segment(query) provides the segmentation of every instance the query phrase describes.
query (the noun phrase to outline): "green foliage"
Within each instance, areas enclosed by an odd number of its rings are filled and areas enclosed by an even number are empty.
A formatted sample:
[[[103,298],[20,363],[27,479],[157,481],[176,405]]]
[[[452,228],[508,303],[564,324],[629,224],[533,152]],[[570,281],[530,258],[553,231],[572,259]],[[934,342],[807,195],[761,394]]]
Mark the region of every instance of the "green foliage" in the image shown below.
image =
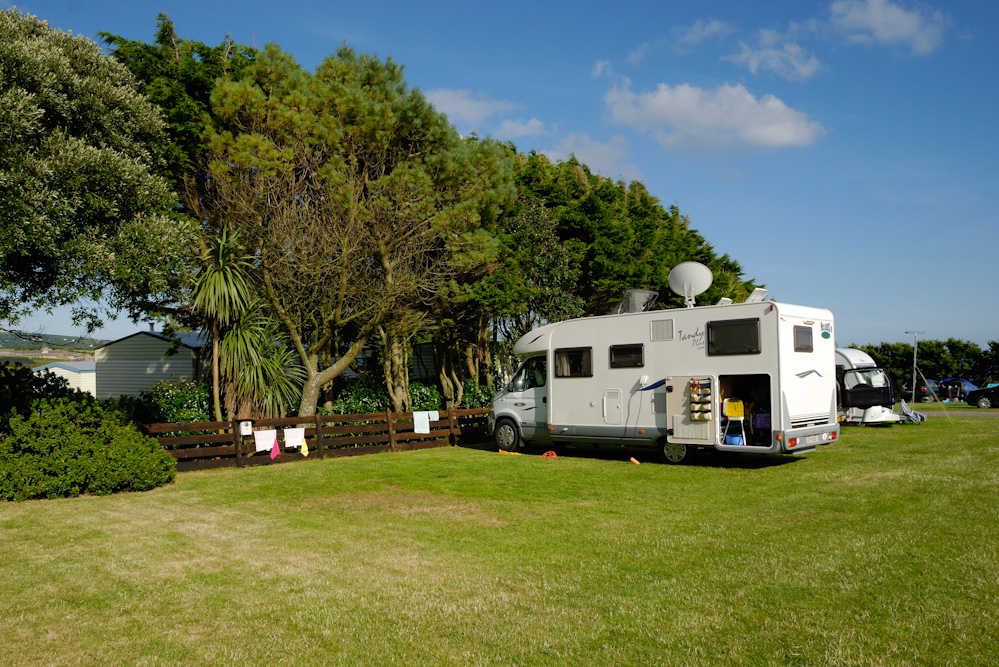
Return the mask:
[[[989,349],[984,351],[976,343],[952,338],[945,341],[928,339],[918,341],[917,360],[918,371],[925,378],[938,380],[949,377],[963,378],[977,384],[984,384],[988,377],[999,376],[999,341],[988,341]],[[913,346],[908,343],[883,343],[875,345],[854,346],[870,355],[877,365],[885,370],[898,388],[911,385],[913,365]]]
[[[492,398],[496,393],[496,389],[486,384],[481,384],[474,380],[468,380],[463,384],[464,392],[461,408],[487,408],[492,406]]]
[[[726,255],[719,256],[675,205],[665,208],[639,181],[627,184],[594,174],[574,157],[564,162],[552,163],[543,155],[532,153],[520,157],[517,178],[522,201],[535,201],[546,207],[556,222],[557,236],[569,254],[570,267],[578,278],[569,292],[584,301],[585,314],[596,315],[607,314],[628,288],[659,290],[661,305],[682,305],[682,299],[672,294],[668,287],[669,269],[684,261],[698,261],[710,267],[715,275],[714,285],[700,298],[704,302],[713,302],[723,295],[740,302],[757,284],[743,279],[741,265]]]
[[[36,402],[43,399],[67,399],[84,404],[96,401],[91,395],[69,387],[68,382],[48,371],[36,374],[29,367],[18,364],[0,363],[0,433],[8,432],[10,420],[16,415],[25,418],[29,417]]]
[[[66,399],[45,399],[37,402],[35,411],[27,418],[16,416],[9,423],[9,433],[0,438],[0,498],[11,500],[73,496],[87,493],[105,495],[121,491],[147,490],[174,481],[176,472],[173,458],[153,439],[141,434],[131,425],[122,424],[118,413],[95,403],[87,403]]]
[[[136,420],[145,423],[182,423],[211,421],[211,397],[209,388],[202,382],[177,378],[167,380],[161,380],[140,394]]]
[[[165,143],[161,174],[172,182],[175,193],[185,193],[185,179],[203,168],[203,159],[206,149],[204,138],[205,120],[209,111],[210,96],[219,78],[234,78],[255,59],[255,49],[234,43],[227,37],[219,46],[211,47],[199,42],[180,38],[167,14],[159,13],[156,19],[157,28],[154,43],[148,44],[103,32],[99,34],[109,48],[112,58],[123,64],[136,78],[151,102],[161,108],[169,139]]]
[[[428,385],[415,381],[409,383],[409,392],[413,411],[441,410],[444,406],[444,400],[442,394],[436,386]]]
[[[360,414],[385,412],[390,404],[390,400],[384,386],[383,382],[374,380],[369,375],[362,375],[361,377],[345,382],[336,399],[332,401],[330,407],[325,407],[318,410],[321,414]]]
[[[34,307],[73,303],[85,296],[134,312],[152,298],[165,298],[176,289],[186,260],[193,227],[189,221],[162,213],[175,201],[166,181],[153,173],[164,132],[158,109],[137,91],[133,77],[123,66],[102,54],[100,48],[88,39],[50,28],[46,22],[12,9],[0,11],[0,320],[16,321],[20,315]],[[96,314],[80,310],[76,318],[92,323]]]

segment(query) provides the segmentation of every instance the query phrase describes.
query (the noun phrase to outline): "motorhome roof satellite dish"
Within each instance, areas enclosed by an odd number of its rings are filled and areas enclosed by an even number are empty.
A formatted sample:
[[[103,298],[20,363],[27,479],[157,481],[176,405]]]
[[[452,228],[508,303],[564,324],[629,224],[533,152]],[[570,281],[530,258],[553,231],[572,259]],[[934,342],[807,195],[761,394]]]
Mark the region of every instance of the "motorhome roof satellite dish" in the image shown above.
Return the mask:
[[[694,307],[694,298],[705,291],[711,286],[713,279],[712,273],[708,267],[698,262],[684,262],[673,268],[668,276],[668,284],[672,291],[685,298],[686,307]]]

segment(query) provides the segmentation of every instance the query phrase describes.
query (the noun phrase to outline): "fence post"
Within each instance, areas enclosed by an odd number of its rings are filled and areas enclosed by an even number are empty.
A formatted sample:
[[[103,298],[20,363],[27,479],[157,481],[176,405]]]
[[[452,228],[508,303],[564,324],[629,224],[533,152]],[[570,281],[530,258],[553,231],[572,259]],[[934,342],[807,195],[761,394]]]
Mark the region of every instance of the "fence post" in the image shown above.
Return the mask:
[[[237,421],[230,421],[229,424],[231,430],[233,441],[235,459],[237,468],[242,467],[241,448],[241,436],[239,430],[239,425]]]
[[[386,416],[388,431],[390,450],[394,452],[396,451],[396,433],[393,424],[391,406],[386,411]]]
[[[447,411],[449,426],[449,436],[450,444],[453,446],[457,445],[456,422],[456,417],[453,405],[449,404]]]
[[[315,415],[315,426],[316,440],[318,452],[318,457],[323,460],[324,457],[324,453],[322,436],[321,429],[321,417],[318,411]]]

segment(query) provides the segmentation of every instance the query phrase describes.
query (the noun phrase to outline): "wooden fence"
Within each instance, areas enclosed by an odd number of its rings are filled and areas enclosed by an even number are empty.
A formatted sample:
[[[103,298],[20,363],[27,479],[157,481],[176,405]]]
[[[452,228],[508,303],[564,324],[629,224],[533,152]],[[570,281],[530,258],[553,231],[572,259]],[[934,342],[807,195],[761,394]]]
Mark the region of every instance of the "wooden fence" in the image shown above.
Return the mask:
[[[140,424],[140,430],[154,437],[177,461],[177,470],[182,471],[234,466],[266,465],[305,459],[303,449],[286,447],[284,428],[303,428],[310,458],[325,458],[456,445],[459,438],[483,438],[487,433],[486,417],[489,408],[472,409],[441,411],[438,420],[429,421],[429,433],[417,433],[413,413],[380,413],[329,415],[252,420],[253,431],[276,429],[280,453],[272,459],[270,451],[256,451],[254,436],[240,436],[240,420],[218,422]]]

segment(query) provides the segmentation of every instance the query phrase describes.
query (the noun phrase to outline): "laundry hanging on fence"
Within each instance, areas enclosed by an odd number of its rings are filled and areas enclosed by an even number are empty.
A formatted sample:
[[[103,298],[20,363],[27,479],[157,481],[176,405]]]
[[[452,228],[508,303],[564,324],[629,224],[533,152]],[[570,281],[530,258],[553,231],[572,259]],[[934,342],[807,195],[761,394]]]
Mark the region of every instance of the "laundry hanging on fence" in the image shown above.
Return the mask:
[[[272,450],[277,441],[277,432],[276,429],[269,430],[254,431],[255,449],[257,452],[268,451]]]
[[[429,421],[434,422],[434,421],[438,421],[440,418],[439,411],[429,411]]]
[[[270,453],[270,457],[273,461],[280,453],[280,449],[278,441],[275,436],[275,439]]]
[[[305,428],[284,428],[284,438],[285,448],[300,448],[304,443]]]
[[[293,448],[298,448],[304,457],[308,457],[309,450],[304,438],[305,432],[305,427],[298,428],[284,428],[284,440],[286,449]]]
[[[430,433],[430,413],[426,411],[413,412],[414,430],[415,433],[424,434]]]

